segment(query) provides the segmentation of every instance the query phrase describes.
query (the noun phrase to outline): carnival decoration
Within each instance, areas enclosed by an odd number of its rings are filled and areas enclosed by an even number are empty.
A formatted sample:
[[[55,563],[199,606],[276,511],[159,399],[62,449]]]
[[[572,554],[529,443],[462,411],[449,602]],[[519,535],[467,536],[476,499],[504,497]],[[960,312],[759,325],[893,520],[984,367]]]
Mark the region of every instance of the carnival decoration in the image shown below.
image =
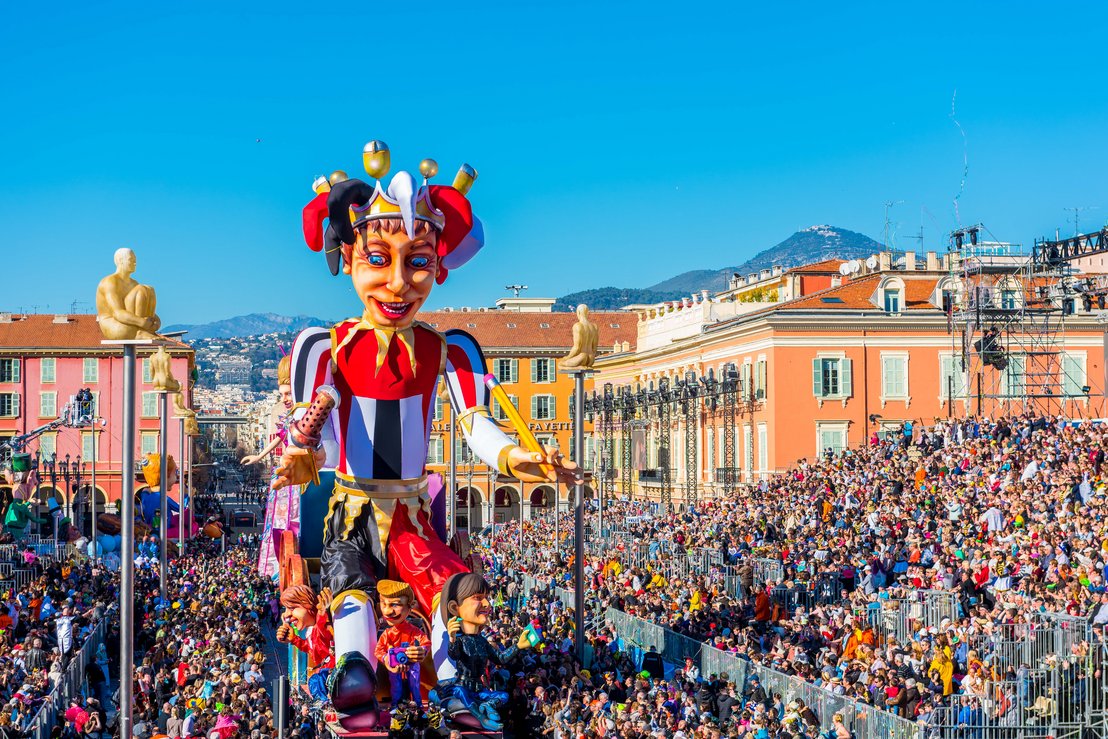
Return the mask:
[[[98,324],[104,338],[113,341],[162,339],[157,333],[162,323],[156,314],[156,294],[152,287],[138,283],[132,276],[136,268],[137,262],[134,252],[128,248],[120,248],[114,254],[115,272],[103,278],[98,285],[95,298]]]
[[[308,655],[309,691],[313,698],[324,702],[328,700],[326,682],[336,662],[333,652],[333,633],[330,623],[329,607],[332,601],[332,594],[326,587],[317,595],[309,585],[299,584],[285,589],[282,593],[280,600],[283,607],[282,622],[276,633],[278,641],[289,644]]]
[[[310,328],[298,335],[292,351],[291,378],[296,427],[276,473],[275,487],[304,484],[330,498],[323,530],[321,579],[335,594],[331,607],[337,663],[329,681],[329,697],[343,731],[376,727],[378,718],[375,700],[377,627],[370,598],[384,572],[408,584],[422,613],[432,621],[431,648],[438,679],[453,677],[446,623],[437,604],[442,587],[450,576],[468,572],[464,563],[438,538],[431,523],[425,465],[433,400],[441,377],[445,377],[451,403],[470,450],[500,473],[529,481],[573,479],[576,466],[552,449],[528,450],[516,445],[489,416],[484,357],[476,340],[464,331],[439,332],[414,318],[434,287],[471,259],[484,244],[484,231],[466,196],[478,173],[464,164],[451,187],[429,184],[439,167],[431,158],[420,162],[422,185],[407,171],[398,171],[388,179],[392,156],[384,142],[372,141],[363,149],[363,164],[376,183],[349,178],[341,169],[312,183],[316,195],[303,210],[303,230],[308,247],[325,253],[330,272],[346,274],[363,303],[361,317],[345,320],[328,329]],[[326,412],[319,390],[335,405]],[[325,422],[316,429],[319,413]]]
[[[390,699],[394,705],[407,700],[413,701],[418,709],[422,709],[422,697],[420,689],[420,663],[426,656],[430,641],[423,631],[408,622],[416,599],[411,587],[405,583],[388,580],[380,580],[377,585],[381,617],[388,625],[378,639],[375,651],[376,659],[389,671],[390,687]]]
[[[508,693],[490,687],[486,674],[489,664],[506,665],[519,650],[531,648],[532,642],[526,630],[520,633],[515,646],[502,650],[494,648],[483,634],[488,625],[491,608],[488,598],[491,589],[482,576],[469,573],[455,575],[448,579],[443,589],[440,606],[443,619],[448,621],[449,654],[457,669],[456,676],[439,681],[430,698],[437,703],[445,715],[452,719],[464,714],[474,717],[486,731],[499,731],[504,727],[499,711],[508,702]]]

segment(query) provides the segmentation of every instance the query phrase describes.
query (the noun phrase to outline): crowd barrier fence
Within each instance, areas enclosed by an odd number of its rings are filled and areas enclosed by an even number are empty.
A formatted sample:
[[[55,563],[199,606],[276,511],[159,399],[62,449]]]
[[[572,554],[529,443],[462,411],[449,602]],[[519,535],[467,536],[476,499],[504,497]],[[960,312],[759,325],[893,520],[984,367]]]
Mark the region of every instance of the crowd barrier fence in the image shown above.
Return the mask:
[[[84,692],[85,670],[88,664],[95,659],[96,652],[103,641],[108,623],[113,613],[109,612],[94,628],[82,646],[69,662],[61,681],[46,697],[39,711],[27,726],[26,735],[32,739],[49,739],[56,724],[59,714],[64,714],[71,699],[82,697]]]

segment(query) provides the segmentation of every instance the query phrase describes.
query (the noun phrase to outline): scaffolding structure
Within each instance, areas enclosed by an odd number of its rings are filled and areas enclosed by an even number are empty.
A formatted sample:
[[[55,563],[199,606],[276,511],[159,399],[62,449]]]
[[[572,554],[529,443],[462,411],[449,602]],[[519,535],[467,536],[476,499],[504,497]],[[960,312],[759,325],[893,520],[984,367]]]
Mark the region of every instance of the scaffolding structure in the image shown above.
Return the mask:
[[[952,366],[944,370],[951,407],[955,398],[963,401],[964,414],[993,415],[1028,412],[1065,415],[1072,407],[1071,401],[1089,397],[1083,357],[1066,353],[1066,324],[1078,304],[1084,303],[1086,285],[1067,259],[1039,260],[1039,244],[1030,255],[1017,244],[983,240],[984,227],[979,225],[953,232],[949,239],[949,279],[941,297],[952,340]]]

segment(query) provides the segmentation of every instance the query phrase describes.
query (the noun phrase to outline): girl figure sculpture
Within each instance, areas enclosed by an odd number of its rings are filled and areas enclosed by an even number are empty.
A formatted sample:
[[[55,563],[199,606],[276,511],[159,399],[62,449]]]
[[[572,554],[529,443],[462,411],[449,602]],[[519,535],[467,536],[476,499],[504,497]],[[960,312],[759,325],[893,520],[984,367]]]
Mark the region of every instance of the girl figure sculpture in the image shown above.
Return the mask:
[[[574,480],[576,467],[553,448],[531,453],[508,438],[489,417],[484,355],[473,337],[462,331],[439,332],[414,318],[435,285],[471,258],[483,244],[483,229],[465,196],[477,173],[463,165],[452,187],[426,184],[438,171],[432,159],[421,162],[422,187],[409,172],[398,171],[386,185],[390,153],[382,141],[367,144],[362,157],[368,173],[379,180],[374,186],[337,172],[313,183],[317,194],[304,210],[304,234],[310,248],[325,251],[333,275],[343,270],[363,304],[362,314],[327,329],[307,329],[298,336],[290,356],[293,403],[309,405],[322,385],[339,400],[326,418],[318,448],[287,447],[274,486],[307,484],[322,470],[334,471],[334,483],[325,520],[321,569],[322,584],[336,593],[331,608],[337,664],[329,682],[331,703],[344,730],[376,727],[376,626],[371,597],[379,578],[397,579],[410,585],[423,612],[432,616],[431,650],[439,680],[454,676],[448,655],[449,639],[437,598],[450,575],[468,572],[461,559],[438,538],[431,522],[425,465],[436,391],[444,377],[456,419],[471,450],[493,469],[525,481]]]

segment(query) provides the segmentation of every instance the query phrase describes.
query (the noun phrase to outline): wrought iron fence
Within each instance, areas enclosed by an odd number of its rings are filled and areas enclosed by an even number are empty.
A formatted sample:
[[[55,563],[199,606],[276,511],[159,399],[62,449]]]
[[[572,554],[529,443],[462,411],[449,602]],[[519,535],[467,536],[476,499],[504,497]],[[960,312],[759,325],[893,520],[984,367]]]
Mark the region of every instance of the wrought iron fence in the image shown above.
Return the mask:
[[[837,713],[856,739],[916,739],[918,731],[915,723],[884,710],[848,699],[795,677],[761,666],[618,610],[609,608],[605,618],[618,638],[628,646],[641,651],[653,648],[668,662],[682,665],[686,658],[692,658],[703,676],[714,674],[733,682],[741,688],[746,685],[751,676],[757,675],[767,693],[779,693],[786,703],[798,698],[815,713],[823,730],[830,729]]]
[[[84,692],[85,667],[95,658],[96,652],[103,640],[110,617],[110,611],[95,627],[80,649],[71,660],[59,684],[46,698],[38,713],[31,720],[26,730],[26,735],[32,739],[49,739],[57,722],[59,714],[65,711],[69,701],[74,698],[81,698]]]

